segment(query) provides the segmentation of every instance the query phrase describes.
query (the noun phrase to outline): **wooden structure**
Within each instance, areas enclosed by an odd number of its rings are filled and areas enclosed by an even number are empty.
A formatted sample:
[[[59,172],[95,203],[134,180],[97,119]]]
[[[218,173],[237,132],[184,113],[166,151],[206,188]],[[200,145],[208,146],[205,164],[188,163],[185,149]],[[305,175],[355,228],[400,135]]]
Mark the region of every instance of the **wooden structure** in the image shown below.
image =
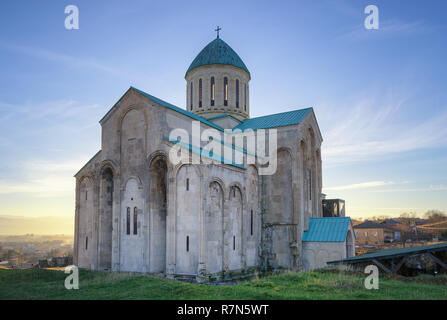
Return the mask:
[[[374,264],[387,274],[413,275],[422,272],[428,273],[431,272],[447,274],[447,242],[438,244],[405,248],[400,248],[380,250],[341,260],[328,262],[328,266],[343,265],[349,265],[356,269],[362,269],[367,265]]]

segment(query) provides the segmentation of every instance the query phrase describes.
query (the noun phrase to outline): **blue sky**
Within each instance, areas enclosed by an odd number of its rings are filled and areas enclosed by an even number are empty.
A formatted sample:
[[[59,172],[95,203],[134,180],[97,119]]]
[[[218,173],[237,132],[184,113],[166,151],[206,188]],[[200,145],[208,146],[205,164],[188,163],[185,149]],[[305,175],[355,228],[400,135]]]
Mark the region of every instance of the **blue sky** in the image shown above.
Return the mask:
[[[0,9],[0,215],[33,216],[74,216],[74,173],[100,149],[100,126],[98,121],[131,85],[181,107],[185,106],[185,71],[198,52],[215,37],[216,25],[222,26],[221,37],[241,56],[251,73],[251,117],[313,106],[324,138],[322,150],[324,192],[331,198],[344,198],[347,203],[347,213],[353,217],[365,217],[373,215],[398,215],[403,212],[422,213],[430,209],[447,210],[447,82],[446,1],[440,1],[303,1],[59,1],[1,1]],[[364,29],[365,7],[374,3],[379,9],[379,30]],[[79,30],[66,30],[64,9],[69,3],[79,7]]]

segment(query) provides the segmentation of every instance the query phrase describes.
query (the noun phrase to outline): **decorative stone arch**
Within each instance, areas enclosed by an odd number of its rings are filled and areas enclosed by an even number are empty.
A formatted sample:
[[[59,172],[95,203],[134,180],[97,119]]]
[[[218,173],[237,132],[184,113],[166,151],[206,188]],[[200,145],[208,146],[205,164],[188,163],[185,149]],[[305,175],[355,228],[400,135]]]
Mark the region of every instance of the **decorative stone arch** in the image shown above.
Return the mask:
[[[144,186],[140,177],[135,175],[130,175],[126,180],[122,181],[121,187],[120,190],[123,191],[124,191],[127,185],[130,180],[135,180],[137,182],[139,190],[140,189],[144,189]]]
[[[245,214],[244,211],[247,206],[245,196],[245,190],[239,182],[233,182],[228,186],[227,193],[227,204],[225,204],[224,213],[223,233],[224,237],[223,267],[224,271],[229,270],[236,270],[245,268],[244,245],[243,239],[244,231],[243,223]],[[235,187],[240,194],[240,204],[233,200],[237,197],[235,193]]]
[[[171,189],[169,183],[172,170],[172,166],[168,160],[167,154],[163,150],[158,150],[151,153],[146,159],[146,165],[149,171],[149,178],[147,184],[147,191],[144,198],[148,199],[146,206],[148,214],[148,225],[149,259],[150,266],[149,268],[151,272],[161,272],[165,273],[167,268],[167,240],[168,211],[170,200],[169,194]]]
[[[189,164],[182,163],[175,165],[173,168],[173,177],[177,178],[178,174],[178,173],[183,166],[190,166],[194,167],[195,170],[198,177],[201,178],[203,177],[201,170],[199,166],[200,165],[193,164]]]
[[[95,219],[98,226],[97,235],[97,268],[101,270],[110,270],[112,269],[113,231],[114,212],[116,205],[116,199],[119,199],[119,191],[117,180],[117,165],[111,160],[103,160],[98,171],[97,184],[96,188],[98,197],[98,213]],[[107,174],[106,176],[107,171],[111,172],[111,177]]]
[[[105,170],[110,169],[113,175],[114,179],[116,179],[119,175],[119,167],[115,161],[108,159],[102,161],[96,174],[96,179],[101,178],[101,177],[105,171]]]
[[[214,273],[222,271],[223,264],[224,250],[223,246],[224,238],[223,228],[225,207],[225,186],[223,181],[217,177],[209,177],[204,184],[203,201],[202,207],[204,212],[203,218],[204,222],[204,230],[203,259],[204,265],[201,267],[208,273]],[[212,187],[214,184],[218,186],[220,194],[220,207],[217,211],[216,203],[213,201],[212,194]]]
[[[172,164],[169,160],[169,154],[166,152],[162,150],[158,150],[153,152],[147,157],[146,164],[146,165],[149,169],[152,166],[153,162],[159,159],[162,159],[166,164],[168,172],[168,178],[172,178],[176,176],[177,175],[173,175],[174,170],[174,166]]]
[[[306,133],[309,138],[310,145],[311,149],[311,153],[313,153],[315,151],[316,147],[316,137],[314,127],[313,129],[312,125],[309,125],[307,128]]]
[[[214,176],[210,176],[212,177],[208,177],[203,184],[204,188],[210,188],[208,187],[212,184],[211,183],[215,182],[220,185],[224,197],[223,198],[225,201],[226,187],[224,182],[221,178]],[[206,201],[207,195],[206,191],[205,193],[204,191],[202,199]]]
[[[280,152],[287,152],[290,157],[292,173],[292,192],[291,196],[292,204],[292,222],[294,223],[298,223],[297,208],[298,206],[296,202],[297,200],[296,198],[293,181],[297,181],[298,177],[296,165],[294,165],[297,161],[298,156],[297,155],[297,154],[292,148],[284,146],[281,146],[277,148],[277,154],[278,156]]]
[[[146,114],[144,111],[144,109],[141,105],[133,104],[123,108],[123,109],[119,114],[117,125],[118,131],[119,134],[121,131],[123,121],[126,116],[130,111],[135,110],[141,112],[143,115],[144,125],[145,125],[144,129],[146,130],[148,125],[148,122]]]
[[[238,188],[241,194],[241,197],[242,203],[245,207],[246,203],[246,197],[245,187],[242,186],[240,182],[235,181],[231,183],[230,183],[227,190],[227,196],[228,196],[227,200],[230,200],[231,198],[231,191],[233,190],[233,186],[234,187]]]
[[[277,154],[282,151],[284,151],[288,152],[291,158],[292,162],[295,161],[296,161],[297,153],[293,148],[286,146],[280,146],[278,147],[277,148]]]
[[[148,120],[144,109],[142,106],[133,104],[128,106],[121,111],[118,118],[117,122],[117,126],[116,135],[118,143],[118,148],[120,151],[120,156],[122,152],[122,128],[123,122],[126,116],[132,111],[137,111],[141,113],[143,117],[144,124],[143,129],[143,143],[144,155],[146,152],[147,144],[147,140]]]
[[[75,248],[74,248],[76,259],[77,259],[76,263],[79,267],[91,269],[93,263],[94,251],[92,246],[95,215],[94,209],[95,193],[95,184],[94,177],[89,173],[86,174],[77,179],[77,196],[76,221]]]
[[[89,185],[93,187],[94,187],[94,185],[95,177],[89,173],[84,175],[79,178],[79,184],[81,185],[84,181],[85,179]]]

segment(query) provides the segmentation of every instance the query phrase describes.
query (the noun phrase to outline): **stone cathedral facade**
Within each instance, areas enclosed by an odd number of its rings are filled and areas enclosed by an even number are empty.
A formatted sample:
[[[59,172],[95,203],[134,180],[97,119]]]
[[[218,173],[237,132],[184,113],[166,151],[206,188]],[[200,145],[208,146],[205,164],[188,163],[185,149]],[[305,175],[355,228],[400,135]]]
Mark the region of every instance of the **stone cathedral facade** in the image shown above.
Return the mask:
[[[319,254],[305,249],[302,239],[309,226],[310,219],[322,216],[321,196],[322,180],[321,149],[322,138],[313,109],[309,108],[254,118],[250,118],[250,72],[244,63],[228,44],[218,37],[205,47],[193,61],[186,73],[186,109],[179,108],[131,86],[100,121],[102,131],[101,150],[76,173],[76,197],[74,262],[78,267],[99,270],[141,272],[162,274],[172,278],[190,277],[202,281],[232,277],[275,269],[299,269],[312,266],[310,254]],[[192,122],[199,123],[201,130],[212,129],[222,132],[226,129],[277,129],[277,167],[274,175],[259,175],[259,166],[245,163],[240,165],[215,162],[204,164],[171,164],[169,153],[174,143],[169,137],[171,131],[180,128],[192,135]],[[345,258],[343,254],[330,258]]]

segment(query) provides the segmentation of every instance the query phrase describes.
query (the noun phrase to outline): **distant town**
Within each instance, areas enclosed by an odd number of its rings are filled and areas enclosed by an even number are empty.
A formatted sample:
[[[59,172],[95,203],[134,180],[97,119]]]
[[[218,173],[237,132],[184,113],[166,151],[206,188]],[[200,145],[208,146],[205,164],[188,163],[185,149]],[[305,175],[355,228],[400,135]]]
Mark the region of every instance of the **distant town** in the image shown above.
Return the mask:
[[[73,246],[73,235],[42,235],[26,234],[24,235],[0,235],[0,268],[9,268],[20,269],[37,268],[60,267],[72,264]]]
[[[378,216],[363,220],[357,219],[352,219],[355,236],[355,252],[356,256],[366,253],[384,249],[401,248],[429,245],[447,241],[447,215],[443,212],[436,210],[431,210],[421,216],[411,213],[403,213],[398,217]],[[26,269],[31,268],[56,268],[73,264],[73,235],[42,235],[26,234],[24,235],[0,235],[0,268]],[[344,212],[332,214],[330,216],[344,215]],[[343,205],[339,204],[337,210],[344,210]]]
[[[387,216],[381,216],[373,217],[367,220],[353,220],[353,227],[356,237],[355,244],[356,250],[356,255],[378,250],[383,249],[412,247],[417,246],[434,244],[447,241],[447,216],[444,212],[436,210],[432,210],[427,212],[421,217],[415,214],[411,214],[405,213],[396,218],[392,218]]]

